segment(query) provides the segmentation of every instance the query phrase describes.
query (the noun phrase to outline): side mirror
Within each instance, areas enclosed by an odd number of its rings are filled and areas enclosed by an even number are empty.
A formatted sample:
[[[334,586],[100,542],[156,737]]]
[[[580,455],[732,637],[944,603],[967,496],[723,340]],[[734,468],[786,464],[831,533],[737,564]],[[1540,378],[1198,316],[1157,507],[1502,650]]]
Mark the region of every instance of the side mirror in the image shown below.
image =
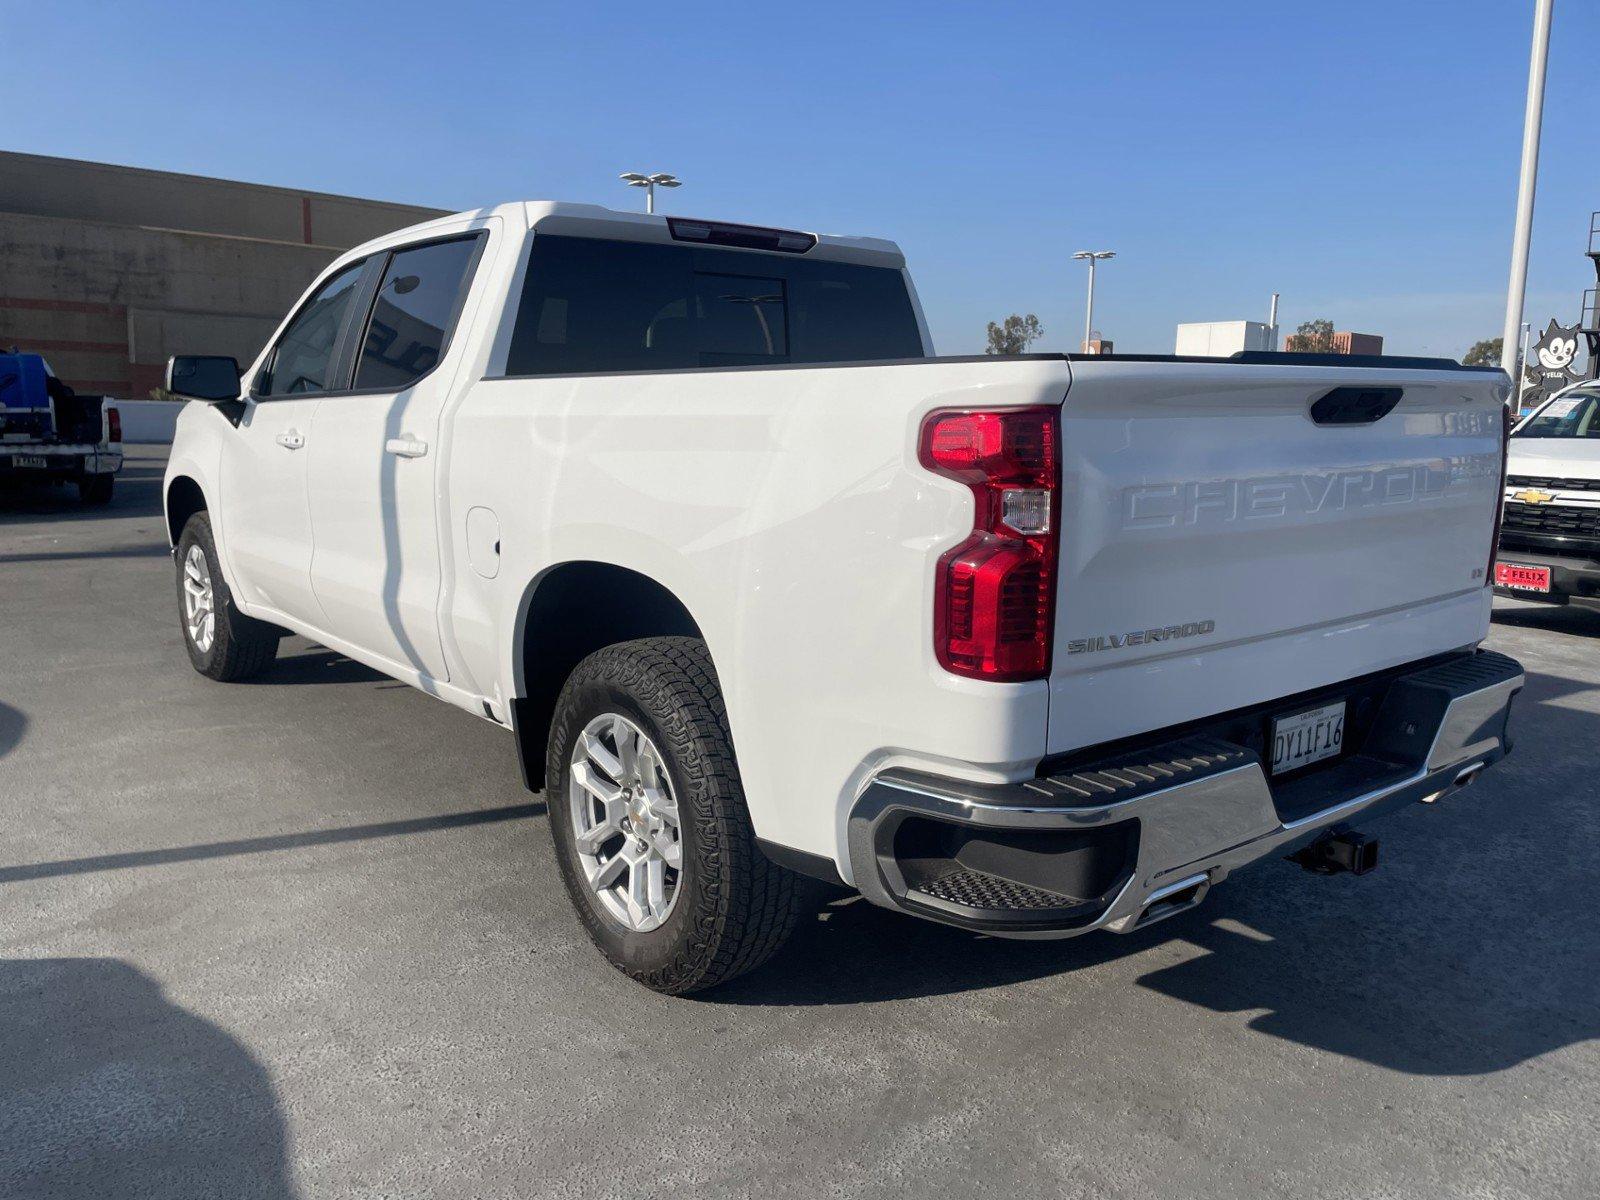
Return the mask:
[[[236,400],[240,397],[240,369],[236,360],[229,356],[172,356],[167,363],[165,389],[176,395],[209,403],[217,403]]]

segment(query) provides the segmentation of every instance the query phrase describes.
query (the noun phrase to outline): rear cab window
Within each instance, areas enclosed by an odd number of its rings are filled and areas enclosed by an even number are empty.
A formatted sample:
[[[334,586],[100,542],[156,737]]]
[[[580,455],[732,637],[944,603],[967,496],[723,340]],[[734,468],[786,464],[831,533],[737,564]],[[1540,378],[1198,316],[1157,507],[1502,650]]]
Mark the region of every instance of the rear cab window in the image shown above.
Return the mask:
[[[902,272],[898,269],[723,249],[535,234],[505,371],[511,376],[827,363],[925,357],[920,330]]]
[[[401,390],[432,370],[444,353],[468,285],[482,239],[475,235],[396,249],[389,258],[373,302],[354,378],[354,390]]]

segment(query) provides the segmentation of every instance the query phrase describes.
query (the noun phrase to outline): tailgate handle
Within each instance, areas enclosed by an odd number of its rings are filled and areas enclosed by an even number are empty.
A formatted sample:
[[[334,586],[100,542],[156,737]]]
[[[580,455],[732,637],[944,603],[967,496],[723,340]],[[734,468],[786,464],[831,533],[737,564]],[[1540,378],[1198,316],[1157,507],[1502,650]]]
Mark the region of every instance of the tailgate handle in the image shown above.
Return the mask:
[[[1313,421],[1319,425],[1346,425],[1371,424],[1385,416],[1397,406],[1404,392],[1401,387],[1369,387],[1347,386],[1333,389],[1312,404],[1310,411]]]

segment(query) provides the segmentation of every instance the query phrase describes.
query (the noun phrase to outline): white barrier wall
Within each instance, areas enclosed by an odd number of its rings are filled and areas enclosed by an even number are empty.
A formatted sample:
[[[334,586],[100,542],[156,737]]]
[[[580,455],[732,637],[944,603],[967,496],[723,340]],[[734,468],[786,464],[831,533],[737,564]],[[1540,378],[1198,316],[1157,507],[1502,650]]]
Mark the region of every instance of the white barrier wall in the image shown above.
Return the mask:
[[[124,443],[153,443],[170,444],[173,440],[178,413],[185,407],[182,403],[157,401],[108,399],[107,406],[116,408],[120,414]]]

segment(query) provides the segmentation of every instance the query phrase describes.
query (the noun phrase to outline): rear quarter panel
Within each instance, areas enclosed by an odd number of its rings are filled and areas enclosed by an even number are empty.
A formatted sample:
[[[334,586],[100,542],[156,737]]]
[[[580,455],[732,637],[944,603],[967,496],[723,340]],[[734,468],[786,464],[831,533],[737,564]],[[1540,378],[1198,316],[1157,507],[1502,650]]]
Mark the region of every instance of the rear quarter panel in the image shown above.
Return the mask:
[[[1045,683],[986,685],[953,677],[937,666],[930,643],[933,570],[938,556],[971,528],[972,500],[966,488],[926,473],[915,461],[916,433],[925,414],[937,407],[1058,403],[1068,388],[1066,362],[1020,361],[486,380],[475,386],[454,419],[449,508],[456,514],[484,505],[500,514],[505,562],[494,592],[459,587],[454,614],[463,655],[474,673],[499,678],[506,694],[517,690],[516,613],[528,583],[554,564],[578,559],[614,563],[650,575],[682,599],[706,637],[723,688],[743,780],[759,836],[842,860],[843,816],[868,774],[886,764],[911,763],[979,779],[1013,778],[1030,770],[1043,751],[1049,697]]]

